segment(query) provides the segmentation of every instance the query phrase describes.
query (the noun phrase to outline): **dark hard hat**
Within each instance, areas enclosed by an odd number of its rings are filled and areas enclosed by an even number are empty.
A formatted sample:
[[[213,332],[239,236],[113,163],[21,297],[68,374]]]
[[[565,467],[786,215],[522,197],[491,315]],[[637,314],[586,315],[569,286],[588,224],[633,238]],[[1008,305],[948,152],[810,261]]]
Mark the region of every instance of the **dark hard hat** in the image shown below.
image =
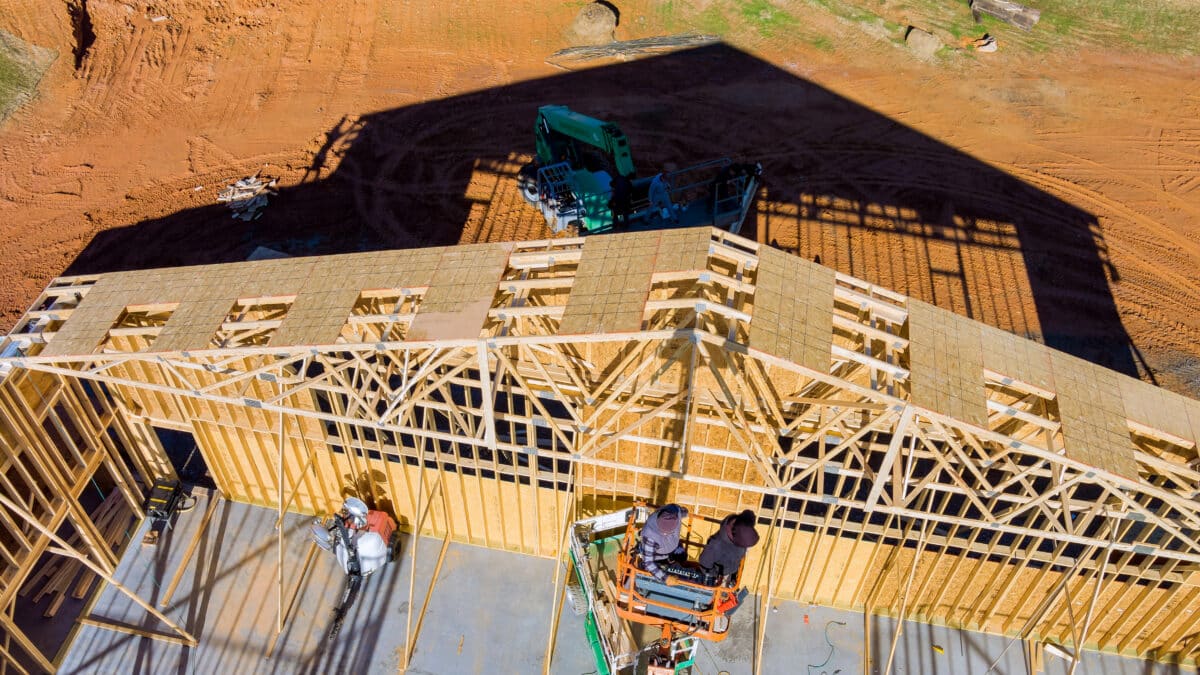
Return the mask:
[[[679,521],[681,509],[676,504],[670,504],[665,506],[659,511],[658,520],[661,522],[665,522],[669,523],[673,521]]]
[[[743,548],[749,548],[757,544],[759,540],[759,536],[755,528],[756,518],[751,510],[745,510],[735,518],[731,528],[731,538],[734,544]]]

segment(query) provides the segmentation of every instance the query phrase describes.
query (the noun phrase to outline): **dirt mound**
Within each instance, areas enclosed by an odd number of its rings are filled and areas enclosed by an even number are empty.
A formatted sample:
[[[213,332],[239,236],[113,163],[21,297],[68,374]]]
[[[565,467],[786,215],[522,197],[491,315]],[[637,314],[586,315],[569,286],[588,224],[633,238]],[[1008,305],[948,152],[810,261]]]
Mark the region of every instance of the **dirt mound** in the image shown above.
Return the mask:
[[[616,14],[610,6],[597,2],[583,6],[568,30],[566,36],[569,43],[574,46],[584,46],[603,45],[613,41],[618,18]]]

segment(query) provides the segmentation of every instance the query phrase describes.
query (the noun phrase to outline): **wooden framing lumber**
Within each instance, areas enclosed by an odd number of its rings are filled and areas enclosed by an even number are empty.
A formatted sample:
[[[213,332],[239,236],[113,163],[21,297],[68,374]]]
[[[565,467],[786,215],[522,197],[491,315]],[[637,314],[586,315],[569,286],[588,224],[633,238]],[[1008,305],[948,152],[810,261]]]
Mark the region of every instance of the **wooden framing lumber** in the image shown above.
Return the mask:
[[[220,492],[216,491],[209,496],[209,503],[207,508],[198,528],[191,538],[177,569],[166,589],[160,602],[160,606],[167,607],[179,583],[196,548],[203,536],[209,522],[222,501]]]
[[[195,642],[180,636],[150,630],[105,618],[93,616],[87,616],[77,619],[78,624],[109,630],[184,646],[195,646]]]
[[[152,431],[156,427],[191,432],[225,497],[286,512],[327,513],[348,488],[387,505],[417,534],[545,556],[561,555],[565,518],[583,505],[670,498],[712,515],[784,502],[763,585],[771,597],[792,597],[999,632],[1060,636],[1163,658],[1195,658],[1195,622],[1172,608],[1196,599],[1200,567],[1199,403],[1164,393],[859,280],[774,253],[727,233],[700,230],[678,240],[665,233],[355,255],[288,263],[220,265],[241,287],[216,284],[201,271],[148,271],[55,280],[8,341],[18,356],[2,360],[9,373],[0,387],[0,491],[51,532],[69,522],[96,563],[109,570],[117,560],[78,495],[100,471],[139,512],[138,483],[172,471]],[[65,549],[1,508],[0,569],[19,586],[45,551]],[[913,569],[929,577],[871,586],[899,550],[918,550]],[[1081,624],[1060,598],[1084,588],[1095,597]],[[204,332],[186,321],[189,306],[197,317],[220,314]],[[626,248],[637,252],[637,271],[618,270]],[[285,587],[279,584],[277,628],[287,619]],[[788,304],[791,283],[803,286],[802,308]],[[933,370],[944,366],[956,381],[942,387]]]

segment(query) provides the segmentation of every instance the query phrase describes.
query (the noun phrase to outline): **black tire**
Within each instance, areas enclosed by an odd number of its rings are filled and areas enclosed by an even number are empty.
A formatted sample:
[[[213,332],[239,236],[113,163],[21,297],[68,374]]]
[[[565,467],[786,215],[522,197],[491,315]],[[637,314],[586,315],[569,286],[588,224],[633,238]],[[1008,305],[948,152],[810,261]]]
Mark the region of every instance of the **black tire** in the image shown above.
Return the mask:
[[[534,161],[522,167],[518,174],[518,183],[520,191],[524,199],[529,203],[536,206],[540,200],[537,182],[537,178],[538,166]]]
[[[392,533],[389,542],[389,556],[388,558],[389,562],[394,562],[399,559],[401,551],[400,548],[400,544],[401,544],[399,531],[397,530]]]

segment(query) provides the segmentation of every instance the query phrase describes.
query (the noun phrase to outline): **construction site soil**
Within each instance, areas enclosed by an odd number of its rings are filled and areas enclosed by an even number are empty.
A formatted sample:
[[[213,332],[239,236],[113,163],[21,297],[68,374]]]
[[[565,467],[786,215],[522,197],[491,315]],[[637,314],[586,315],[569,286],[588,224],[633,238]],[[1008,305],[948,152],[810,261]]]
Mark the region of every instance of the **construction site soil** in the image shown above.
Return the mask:
[[[112,0],[4,0],[0,29],[58,53],[32,100],[0,126],[0,318],[7,329],[53,276],[244,259],[259,245],[298,255],[551,236],[537,211],[522,202],[515,174],[532,152],[536,106],[557,102],[621,125],[643,173],[722,156],[763,163],[766,183],[743,232],[760,241],[1192,396],[1200,393],[1200,65],[1195,57],[1163,57],[1092,47],[1035,51],[1004,42],[994,55],[948,51],[922,61],[879,30],[816,14],[818,2],[769,3],[745,25],[729,25],[716,43],[657,55],[565,62],[546,59],[572,43],[570,26],[585,3],[332,0],[181,0],[129,3]],[[230,182],[255,173],[278,180],[278,191],[257,221],[235,220],[215,197]],[[659,2],[620,2],[616,39],[628,40],[680,32]],[[771,7],[785,8],[831,39],[794,40]],[[677,3],[701,16],[720,2]]]

